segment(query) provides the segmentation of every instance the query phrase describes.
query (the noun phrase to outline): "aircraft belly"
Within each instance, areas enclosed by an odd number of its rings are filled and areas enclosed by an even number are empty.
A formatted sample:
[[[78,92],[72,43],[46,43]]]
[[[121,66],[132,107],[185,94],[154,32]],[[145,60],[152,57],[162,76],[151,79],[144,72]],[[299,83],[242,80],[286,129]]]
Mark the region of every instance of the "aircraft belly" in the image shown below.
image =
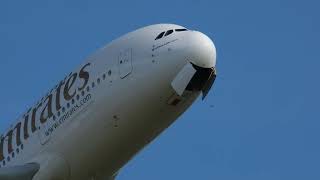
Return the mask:
[[[181,98],[180,104],[173,106],[175,105],[168,104],[168,100],[176,93],[169,86],[164,92],[162,87],[158,87],[161,91],[157,92],[153,91],[140,92],[142,94],[148,98],[144,98],[138,95],[141,88],[134,91],[123,93],[121,91],[127,88],[119,88],[117,91],[118,94],[123,94],[123,96],[117,96],[113,100],[111,96],[106,98],[105,104],[98,105],[100,109],[101,116],[99,118],[101,123],[94,129],[100,132],[95,139],[100,141],[100,145],[97,145],[92,157],[96,167],[96,169],[102,169],[99,171],[113,174],[121,168],[137,153],[146,145],[149,143],[183,113],[199,95],[199,93],[194,94],[192,93]],[[100,107],[109,107],[108,110]]]

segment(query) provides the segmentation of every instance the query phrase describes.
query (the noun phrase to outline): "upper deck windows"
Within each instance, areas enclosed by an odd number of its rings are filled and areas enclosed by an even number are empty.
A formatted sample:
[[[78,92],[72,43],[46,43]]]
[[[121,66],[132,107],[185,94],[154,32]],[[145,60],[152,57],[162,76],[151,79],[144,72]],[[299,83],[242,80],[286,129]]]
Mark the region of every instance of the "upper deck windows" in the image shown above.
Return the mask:
[[[173,29],[170,30],[161,32],[155,39],[156,40],[161,39],[161,38],[169,35],[173,33],[174,32],[178,32],[189,31],[186,29],[178,29],[172,30]]]

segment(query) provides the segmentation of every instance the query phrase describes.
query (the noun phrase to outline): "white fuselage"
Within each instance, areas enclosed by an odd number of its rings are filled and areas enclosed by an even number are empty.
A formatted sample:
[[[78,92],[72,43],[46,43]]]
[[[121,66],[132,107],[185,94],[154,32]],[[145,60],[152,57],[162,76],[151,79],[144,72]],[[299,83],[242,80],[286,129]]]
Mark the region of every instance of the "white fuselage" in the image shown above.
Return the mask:
[[[137,153],[172,123],[195,101],[201,92],[197,91],[187,91],[182,96],[178,96],[170,84],[177,74],[189,61],[201,67],[211,68],[215,66],[215,59],[208,61],[202,58],[203,52],[197,54],[193,52],[196,48],[191,45],[195,40],[192,34],[200,32],[191,31],[175,32],[158,40],[154,39],[159,33],[172,29],[183,29],[179,25],[161,24],[146,27],[130,33],[112,42],[98,51],[87,59],[81,66],[73,71],[40,101],[20,118],[17,123],[21,122],[20,127],[14,129],[15,125],[4,134],[2,166],[10,166],[33,162],[39,163],[41,168],[34,178],[34,180],[58,179],[85,180],[92,178],[101,179],[113,176]],[[13,129],[12,135],[5,135]],[[11,140],[12,149],[8,148]],[[20,134],[20,139],[16,138],[17,134]],[[21,133],[17,133],[19,129]]]

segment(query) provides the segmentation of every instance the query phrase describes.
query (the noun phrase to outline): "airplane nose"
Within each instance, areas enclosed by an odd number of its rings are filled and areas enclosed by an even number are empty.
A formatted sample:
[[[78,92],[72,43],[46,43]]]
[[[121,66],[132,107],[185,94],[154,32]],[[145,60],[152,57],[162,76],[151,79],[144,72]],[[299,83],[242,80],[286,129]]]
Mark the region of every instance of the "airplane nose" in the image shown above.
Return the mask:
[[[216,78],[216,49],[211,39],[203,33],[195,31],[191,31],[186,38],[184,51],[186,54],[186,59],[188,62],[182,69],[174,79],[171,83],[171,85],[178,95],[182,95],[185,90],[192,91],[201,91],[203,96],[202,95],[203,100],[208,94]]]
[[[191,31],[189,35],[188,36],[186,44],[187,52],[187,57],[190,62],[195,65],[204,68],[211,68],[215,67],[216,63],[216,50],[215,46],[213,42],[209,37],[202,33],[197,31]]]

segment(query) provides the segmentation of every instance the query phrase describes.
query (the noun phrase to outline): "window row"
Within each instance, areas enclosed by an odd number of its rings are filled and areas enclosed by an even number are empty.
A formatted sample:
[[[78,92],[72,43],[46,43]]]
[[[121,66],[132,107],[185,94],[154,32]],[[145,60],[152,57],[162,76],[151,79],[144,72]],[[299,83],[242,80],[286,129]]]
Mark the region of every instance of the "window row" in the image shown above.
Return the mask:
[[[8,156],[6,160],[3,160],[1,164],[0,165],[0,169],[3,165],[4,167],[8,161],[9,162],[13,159],[15,158],[16,154],[18,154],[24,149],[24,145],[22,144],[21,143],[20,147],[17,148],[16,151],[11,153],[11,156]]]
[[[52,118],[54,121],[59,117],[65,113],[67,109],[68,109],[71,107],[71,103],[73,105],[78,101],[80,100],[80,96],[84,97],[85,95],[91,91],[91,89],[95,88],[97,83],[98,85],[101,83],[101,79],[106,81],[107,75],[110,76],[112,75],[112,71],[110,69],[108,72],[103,74],[102,76],[98,78],[89,85],[87,86],[85,90],[81,91],[81,93],[76,95],[71,101],[66,104],[66,106],[61,108],[61,111],[58,111],[54,116],[53,114]],[[1,162],[0,163],[0,168],[6,166],[6,164],[16,157],[17,154],[22,153],[20,152],[24,149],[24,145],[22,144],[16,150],[16,151],[11,153],[11,155]]]

